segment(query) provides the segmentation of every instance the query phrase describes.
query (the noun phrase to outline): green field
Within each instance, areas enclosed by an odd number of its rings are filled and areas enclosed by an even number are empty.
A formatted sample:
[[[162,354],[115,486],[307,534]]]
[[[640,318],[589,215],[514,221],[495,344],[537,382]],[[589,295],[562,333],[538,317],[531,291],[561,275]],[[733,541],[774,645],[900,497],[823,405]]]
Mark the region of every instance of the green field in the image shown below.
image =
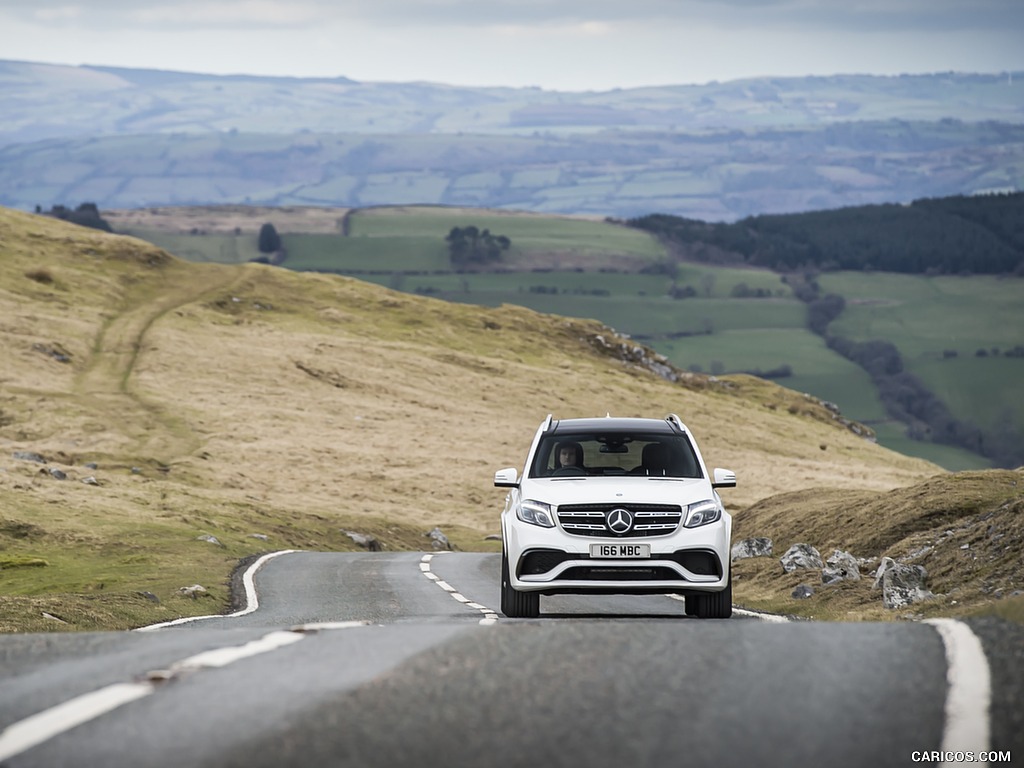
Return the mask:
[[[351,215],[350,237],[407,237],[442,242],[452,227],[472,225],[510,238],[520,253],[530,251],[561,251],[585,253],[618,253],[654,260],[666,257],[664,247],[646,232],[607,222],[580,218],[550,217],[519,213],[504,213],[470,208],[408,207],[359,210]]]
[[[194,262],[241,263],[247,262],[262,256],[258,250],[256,237],[249,235],[199,235],[177,234],[141,229],[126,233],[152,243],[180,257]]]
[[[1002,353],[1024,343],[1024,282],[1019,278],[885,275],[850,273],[823,276],[820,281],[824,290],[845,296],[847,305],[841,316],[829,327],[832,332],[855,340],[888,339],[900,350],[906,370],[920,378],[959,418],[989,429],[1005,423],[1024,424],[1024,357],[1005,357]]]

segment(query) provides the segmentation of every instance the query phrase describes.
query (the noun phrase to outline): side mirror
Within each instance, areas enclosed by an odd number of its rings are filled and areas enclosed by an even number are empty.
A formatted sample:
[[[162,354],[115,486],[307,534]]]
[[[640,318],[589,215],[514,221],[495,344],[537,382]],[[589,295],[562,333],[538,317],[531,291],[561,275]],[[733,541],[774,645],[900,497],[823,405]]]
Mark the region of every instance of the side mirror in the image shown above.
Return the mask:
[[[494,478],[494,485],[497,487],[514,487],[518,486],[518,477],[516,469],[511,467],[496,471]]]
[[[713,472],[714,478],[712,485],[713,488],[727,488],[736,487],[736,476],[734,472],[730,470],[721,468],[715,468]]]

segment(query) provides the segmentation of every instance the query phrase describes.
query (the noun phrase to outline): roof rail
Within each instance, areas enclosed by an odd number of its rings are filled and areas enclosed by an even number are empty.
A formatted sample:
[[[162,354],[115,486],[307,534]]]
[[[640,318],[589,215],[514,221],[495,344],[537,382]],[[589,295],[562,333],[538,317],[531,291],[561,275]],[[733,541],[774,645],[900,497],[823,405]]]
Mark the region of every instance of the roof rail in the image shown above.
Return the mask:
[[[673,413],[669,413],[665,418],[665,419],[669,424],[674,426],[681,432],[686,432],[685,428],[679,416]]]
[[[541,426],[541,431],[546,432],[550,430],[552,424],[553,418],[552,414],[549,413],[544,421]]]

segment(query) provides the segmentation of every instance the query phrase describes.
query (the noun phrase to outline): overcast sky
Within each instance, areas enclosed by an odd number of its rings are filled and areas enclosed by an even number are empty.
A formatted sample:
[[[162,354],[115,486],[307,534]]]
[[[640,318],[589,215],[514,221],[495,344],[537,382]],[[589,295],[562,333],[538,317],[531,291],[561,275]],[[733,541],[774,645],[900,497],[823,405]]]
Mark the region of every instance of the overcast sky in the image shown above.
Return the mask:
[[[222,74],[346,77],[366,81],[428,81],[464,85],[538,86],[557,90],[597,90],[648,85],[701,83],[749,77],[849,73],[890,74],[956,71],[979,72],[1024,71],[1024,0],[0,0],[0,59],[165,69]]]

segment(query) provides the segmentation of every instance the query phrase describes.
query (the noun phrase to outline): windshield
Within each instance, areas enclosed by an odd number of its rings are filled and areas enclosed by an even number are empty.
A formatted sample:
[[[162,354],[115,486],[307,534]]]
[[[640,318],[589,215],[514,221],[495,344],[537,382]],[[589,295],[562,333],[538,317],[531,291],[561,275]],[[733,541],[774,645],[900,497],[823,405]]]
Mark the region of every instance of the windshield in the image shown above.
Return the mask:
[[[530,477],[561,477],[607,475],[627,475],[661,477],[694,478],[702,477],[694,451],[687,436],[678,434],[608,431],[609,432],[562,433],[543,437],[530,470]]]

